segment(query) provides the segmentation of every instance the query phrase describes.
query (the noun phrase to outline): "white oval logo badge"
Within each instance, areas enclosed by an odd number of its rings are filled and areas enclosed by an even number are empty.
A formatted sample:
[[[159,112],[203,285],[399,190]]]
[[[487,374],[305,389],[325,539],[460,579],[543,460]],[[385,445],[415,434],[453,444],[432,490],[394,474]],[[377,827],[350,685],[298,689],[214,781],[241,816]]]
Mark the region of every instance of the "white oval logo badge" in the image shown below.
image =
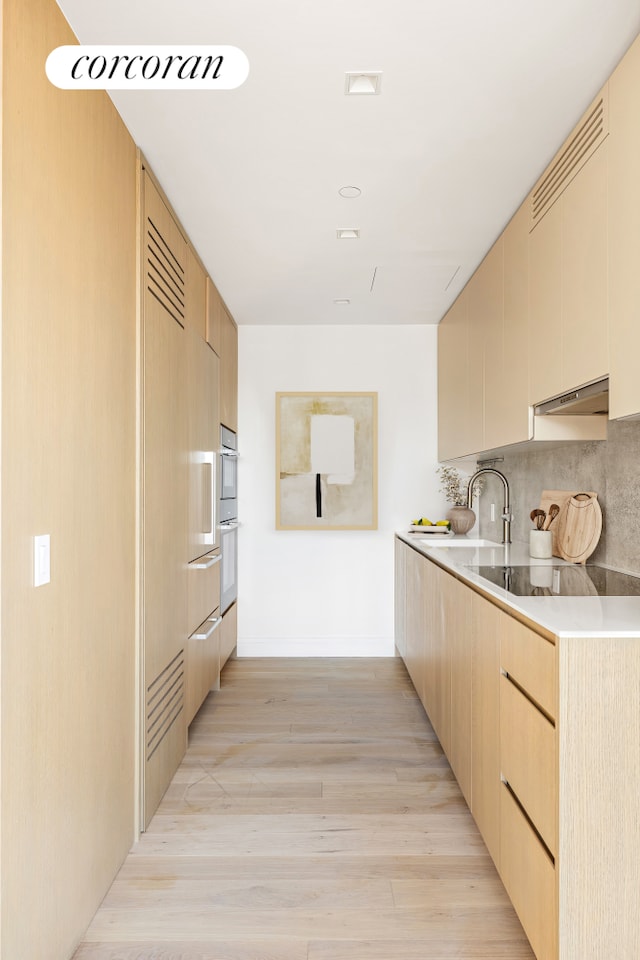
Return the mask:
[[[234,46],[104,45],[68,45],[56,48],[48,56],[45,67],[47,77],[52,84],[62,89],[149,90],[228,90],[237,88],[246,80],[249,73],[249,61],[243,51]]]

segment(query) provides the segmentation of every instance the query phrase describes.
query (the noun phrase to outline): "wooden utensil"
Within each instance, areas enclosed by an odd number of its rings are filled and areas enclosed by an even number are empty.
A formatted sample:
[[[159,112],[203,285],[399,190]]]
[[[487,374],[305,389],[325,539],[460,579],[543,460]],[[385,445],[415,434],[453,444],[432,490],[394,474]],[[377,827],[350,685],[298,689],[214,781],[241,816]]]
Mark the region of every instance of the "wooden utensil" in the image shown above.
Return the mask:
[[[563,559],[573,563],[584,563],[593,552],[598,544],[602,528],[602,513],[596,495],[591,493],[578,493],[566,501],[557,520],[557,539],[559,555]]]
[[[549,506],[546,519],[544,523],[543,530],[549,530],[550,526],[553,521],[558,515],[560,511],[560,506],[554,503]]]
[[[546,515],[545,511],[538,508],[531,511],[530,518],[535,525],[538,530],[543,529],[543,525],[545,521]]]

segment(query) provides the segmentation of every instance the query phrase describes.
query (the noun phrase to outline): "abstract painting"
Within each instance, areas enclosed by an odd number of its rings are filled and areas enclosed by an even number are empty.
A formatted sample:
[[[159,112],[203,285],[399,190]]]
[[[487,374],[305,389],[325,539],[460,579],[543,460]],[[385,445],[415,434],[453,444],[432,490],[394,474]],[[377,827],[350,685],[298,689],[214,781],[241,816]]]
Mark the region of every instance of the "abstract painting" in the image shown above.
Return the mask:
[[[297,393],[281,392],[276,394],[276,528],[282,530],[290,529],[339,530],[377,529],[377,393]]]

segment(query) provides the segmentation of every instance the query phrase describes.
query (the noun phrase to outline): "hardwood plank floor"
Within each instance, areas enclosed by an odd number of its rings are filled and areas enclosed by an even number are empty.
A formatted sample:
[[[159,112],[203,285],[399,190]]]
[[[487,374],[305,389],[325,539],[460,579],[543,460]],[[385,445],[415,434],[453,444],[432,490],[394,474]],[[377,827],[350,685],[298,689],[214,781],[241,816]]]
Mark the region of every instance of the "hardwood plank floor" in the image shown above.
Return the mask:
[[[73,960],[535,960],[530,948],[400,659],[242,659],[229,661],[223,673],[221,690],[210,695],[191,726],[189,749],[148,830],[127,859],[88,930]]]

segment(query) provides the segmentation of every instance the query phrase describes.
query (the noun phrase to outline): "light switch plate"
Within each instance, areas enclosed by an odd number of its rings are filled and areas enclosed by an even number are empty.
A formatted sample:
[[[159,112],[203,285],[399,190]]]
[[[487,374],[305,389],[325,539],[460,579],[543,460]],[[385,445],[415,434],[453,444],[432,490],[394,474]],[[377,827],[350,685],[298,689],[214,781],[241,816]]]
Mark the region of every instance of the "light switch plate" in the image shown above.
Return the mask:
[[[34,538],[34,586],[38,587],[50,582],[50,535],[36,535]]]

